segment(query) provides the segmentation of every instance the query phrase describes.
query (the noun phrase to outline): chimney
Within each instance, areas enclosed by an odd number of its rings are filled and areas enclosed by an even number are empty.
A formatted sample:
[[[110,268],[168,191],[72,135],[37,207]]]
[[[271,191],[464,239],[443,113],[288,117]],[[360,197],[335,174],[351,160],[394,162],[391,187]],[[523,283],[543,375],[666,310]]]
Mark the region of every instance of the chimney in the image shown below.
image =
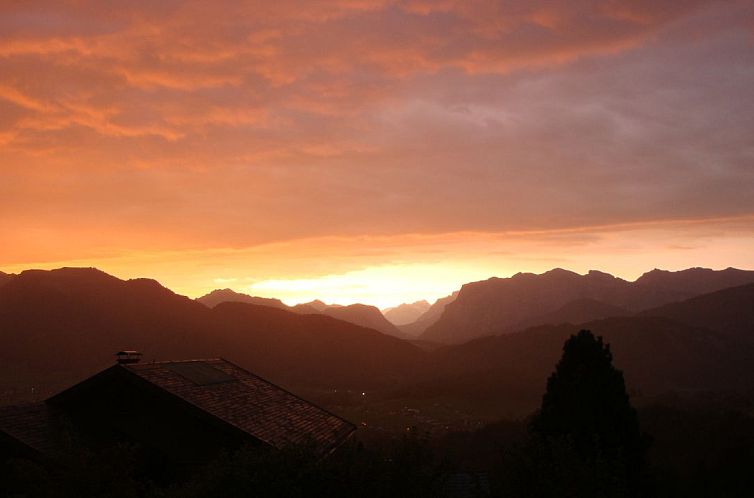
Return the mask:
[[[125,365],[138,363],[141,359],[142,353],[137,351],[127,350],[122,351],[118,351],[115,355],[117,359],[117,363],[121,365]]]

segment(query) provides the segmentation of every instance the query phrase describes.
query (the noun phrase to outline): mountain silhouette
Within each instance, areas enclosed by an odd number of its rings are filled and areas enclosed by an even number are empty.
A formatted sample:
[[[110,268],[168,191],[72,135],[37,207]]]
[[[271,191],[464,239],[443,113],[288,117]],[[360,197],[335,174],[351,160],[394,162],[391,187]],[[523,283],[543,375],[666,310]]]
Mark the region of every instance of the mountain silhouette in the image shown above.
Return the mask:
[[[705,327],[742,342],[754,344],[754,283],[717,291],[699,296],[680,302],[669,304],[642,312],[641,316],[659,316],[669,318],[681,323]]]
[[[338,389],[376,392],[415,399],[440,397],[478,403],[482,400],[495,400],[507,414],[525,415],[537,406],[547,376],[560,355],[563,342],[581,328],[589,328],[611,345],[616,367],[624,371],[628,388],[635,395],[649,397],[670,391],[743,390],[754,388],[754,347],[748,340],[754,327],[754,284],[731,288],[648,310],[637,316],[610,317],[581,324],[564,323],[531,327],[518,332],[494,335],[426,352],[402,340],[322,314],[306,314],[241,302],[226,302],[210,308],[196,301],[176,294],[150,279],[121,280],[95,269],[67,268],[50,271],[28,270],[0,285],[0,329],[3,333],[3,347],[0,351],[0,392],[8,399],[55,391],[112,364],[112,353],[125,348],[144,351],[145,361],[222,356],[267,378],[299,391],[326,393]],[[600,301],[586,300],[570,301],[550,316],[574,321],[588,315],[622,311]]]
[[[0,328],[3,332],[3,347],[0,351],[0,377],[5,384],[0,389],[58,389],[112,364],[113,352],[124,349],[136,349],[145,352],[145,360],[224,357],[273,380],[292,386],[367,389],[394,384],[397,379],[409,377],[425,357],[419,349],[405,342],[373,330],[321,315],[303,315],[270,307],[243,303],[223,303],[211,309],[189,298],[175,294],[155,281],[146,279],[121,280],[94,269],[65,268],[51,271],[27,270],[0,287]]]
[[[456,300],[446,306],[442,316],[419,337],[423,340],[450,344],[463,342],[486,335],[515,332],[525,326],[546,323],[549,315],[570,302],[581,299],[589,299],[635,312],[641,311],[734,285],[740,285],[742,281],[754,282],[754,272],[731,269],[720,271],[693,269],[676,272],[663,272],[655,270],[644,275],[635,282],[630,282],[605,273],[593,270],[584,275],[561,269],[555,269],[539,275],[521,272],[509,278],[493,278],[483,281],[465,284],[461,289]]]
[[[643,399],[669,392],[699,392],[719,390],[744,392],[754,387],[754,353],[751,348],[742,348],[740,343],[707,329],[687,325],[662,317],[616,317],[575,325],[568,324],[540,326],[509,334],[485,337],[460,345],[446,347],[435,351],[433,361],[435,377],[409,388],[403,395],[409,397],[429,398],[444,396],[474,402],[485,399],[505,400],[505,411],[523,416],[536,408],[551,367],[559,358],[564,340],[586,327],[611,345],[616,366],[624,371],[627,384],[634,395]]]
[[[387,320],[379,309],[374,306],[359,304],[352,304],[350,305],[330,305],[320,310],[319,313],[341,320],[365,327],[370,328],[395,337],[405,337],[403,333],[394,325]]]
[[[507,411],[517,409],[521,416],[536,408],[545,381],[547,368],[559,358],[563,341],[580,329],[588,329],[601,336],[611,345],[616,366],[624,371],[627,384],[635,396],[650,398],[666,392],[683,392],[730,391],[747,392],[754,387],[754,344],[751,340],[751,332],[754,328],[754,283],[714,292],[646,311],[637,316],[614,317],[577,324],[542,325],[513,333],[487,336],[459,345],[447,346],[436,351],[433,360],[435,379],[414,387],[407,395],[429,397],[440,395],[472,400],[501,397],[508,401]]]
[[[329,308],[333,307],[337,307],[339,305],[329,305],[318,299],[312,301],[294,306],[294,309],[304,310],[308,310],[312,309],[317,312],[321,312]]]
[[[213,308],[223,302],[240,302],[259,305],[268,306],[280,309],[288,309],[288,306],[278,299],[253,296],[237,292],[227,289],[217,289],[195,300],[211,308]]]
[[[553,312],[543,314],[532,318],[529,322],[525,321],[518,325],[522,328],[530,327],[540,325],[555,325],[564,323],[575,324],[579,324],[595,320],[611,317],[629,316],[634,314],[625,308],[601,302],[595,299],[584,298],[575,300],[567,303]]]
[[[421,316],[429,310],[430,305],[426,300],[422,300],[411,303],[404,303],[394,307],[388,308],[382,311],[385,318],[395,325],[405,325],[416,321]]]
[[[710,293],[719,290],[748,284],[754,282],[754,272],[732,268],[717,271],[709,269],[697,267],[675,272],[664,270],[655,269],[644,274],[635,281],[637,286],[662,290],[675,293],[682,299],[686,299],[698,295]]]
[[[0,271],[0,286],[1,286],[10,281],[15,275],[6,273]]]
[[[399,326],[399,329],[406,335],[413,338],[419,337],[426,329],[437,321],[441,316],[446,306],[457,298],[458,292],[457,290],[450,295],[439,299],[429,307],[429,309],[420,316],[413,322]]]
[[[362,304],[355,304],[346,306],[340,305],[329,305],[319,300],[315,300],[310,302],[296,305],[291,307],[286,305],[279,299],[258,297],[236,292],[230,289],[217,289],[195,300],[212,308],[224,302],[237,302],[267,306],[300,314],[322,314],[360,326],[377,330],[385,334],[403,338],[404,334],[388,321],[376,307]]]

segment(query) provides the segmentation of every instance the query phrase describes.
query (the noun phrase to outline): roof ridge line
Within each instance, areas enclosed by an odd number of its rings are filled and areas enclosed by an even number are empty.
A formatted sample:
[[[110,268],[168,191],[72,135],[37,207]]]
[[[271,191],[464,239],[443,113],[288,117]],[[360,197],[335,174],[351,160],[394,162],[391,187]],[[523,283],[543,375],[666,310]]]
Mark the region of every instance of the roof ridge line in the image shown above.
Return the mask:
[[[128,368],[132,368],[147,365],[162,365],[176,363],[206,362],[209,361],[219,361],[224,359],[216,356],[211,358],[200,358],[181,360],[161,360],[142,362],[126,365],[122,365]]]

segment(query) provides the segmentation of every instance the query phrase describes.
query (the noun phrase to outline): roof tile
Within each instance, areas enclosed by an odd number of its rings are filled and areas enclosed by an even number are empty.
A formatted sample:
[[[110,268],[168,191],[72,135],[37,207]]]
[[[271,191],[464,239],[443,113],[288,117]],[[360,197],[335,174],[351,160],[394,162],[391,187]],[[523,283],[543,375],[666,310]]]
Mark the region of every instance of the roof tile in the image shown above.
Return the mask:
[[[278,448],[312,441],[319,451],[326,453],[338,446],[355,430],[355,426],[341,418],[300,398],[285,390],[223,359],[208,359],[172,362],[141,363],[122,366],[131,372],[166,391],[192,404],[215,417],[234,426],[260,440]],[[219,382],[207,383],[205,379],[211,374],[206,367],[217,369]],[[192,380],[192,370],[200,373]],[[194,363],[197,368],[186,368]]]

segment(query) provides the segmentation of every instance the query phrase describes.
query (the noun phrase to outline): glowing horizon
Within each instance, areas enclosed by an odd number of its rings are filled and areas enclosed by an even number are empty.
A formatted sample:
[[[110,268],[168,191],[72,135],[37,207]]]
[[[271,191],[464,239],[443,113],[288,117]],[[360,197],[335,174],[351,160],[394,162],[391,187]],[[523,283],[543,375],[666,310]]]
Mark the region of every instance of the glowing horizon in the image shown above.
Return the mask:
[[[519,272],[542,273],[558,266],[581,274],[598,269],[627,280],[634,280],[647,271],[657,268],[675,271],[693,267],[754,269],[754,216],[700,220],[682,220],[543,231],[488,233],[465,232],[425,235],[412,234],[386,237],[320,238],[273,243],[242,249],[209,249],[140,253],[132,252],[110,257],[6,265],[0,269],[13,274],[28,268],[50,269],[66,266],[92,266],[124,279],[140,277],[154,278],[175,292],[195,298],[219,288],[228,288],[246,294],[280,299],[289,306],[318,299],[331,304],[372,304],[382,309],[399,304],[425,299],[431,302],[460,288],[462,284],[494,277],[507,277]]]

